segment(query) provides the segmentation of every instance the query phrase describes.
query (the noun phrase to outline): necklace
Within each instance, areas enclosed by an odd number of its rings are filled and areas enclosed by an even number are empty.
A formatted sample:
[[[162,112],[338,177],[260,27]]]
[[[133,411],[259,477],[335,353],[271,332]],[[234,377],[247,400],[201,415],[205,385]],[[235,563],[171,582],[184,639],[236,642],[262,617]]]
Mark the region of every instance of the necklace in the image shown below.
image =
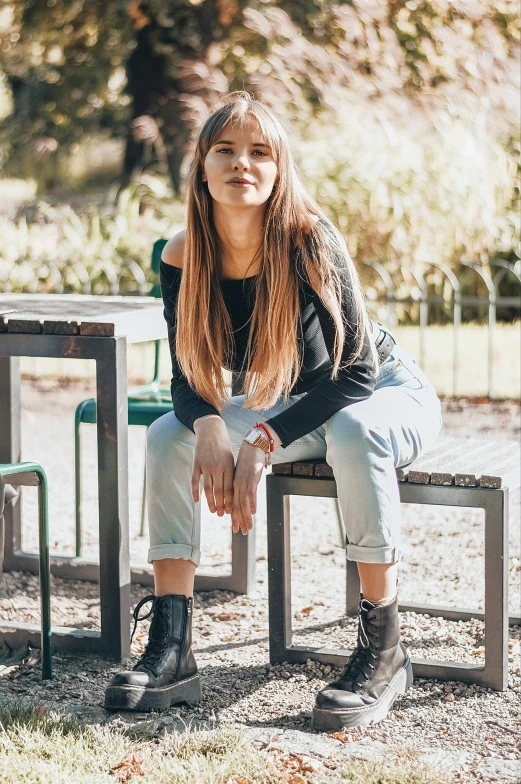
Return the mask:
[[[223,247],[221,245],[222,252],[230,261],[235,268],[239,273],[239,278],[237,278],[245,281],[246,277],[241,271],[234,261]],[[247,273],[254,262],[258,255],[260,250],[260,246],[254,255],[247,268],[245,269]]]

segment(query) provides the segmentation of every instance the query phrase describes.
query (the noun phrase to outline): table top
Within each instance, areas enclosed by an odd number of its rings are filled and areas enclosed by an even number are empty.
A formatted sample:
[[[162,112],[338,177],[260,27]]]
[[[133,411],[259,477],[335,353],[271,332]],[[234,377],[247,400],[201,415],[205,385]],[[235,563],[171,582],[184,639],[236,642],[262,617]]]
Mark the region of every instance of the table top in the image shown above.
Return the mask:
[[[16,294],[0,294],[0,341],[3,333],[19,333],[37,335],[71,335],[95,337],[126,337],[129,343],[142,342],[167,337],[166,323],[163,316],[163,301],[152,297],[122,296],[115,296]]]

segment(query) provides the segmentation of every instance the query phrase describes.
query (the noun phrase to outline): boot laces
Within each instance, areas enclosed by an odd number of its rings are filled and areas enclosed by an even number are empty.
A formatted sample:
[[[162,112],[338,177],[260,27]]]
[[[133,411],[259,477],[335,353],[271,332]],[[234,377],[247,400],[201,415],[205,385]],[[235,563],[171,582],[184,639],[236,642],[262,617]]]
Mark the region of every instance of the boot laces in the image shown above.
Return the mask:
[[[167,636],[169,612],[162,603],[158,603],[158,597],[153,594],[142,599],[136,606],[133,612],[134,626],[131,637],[131,643],[139,621],[147,620],[153,613],[154,616],[150,625],[148,642],[142,655],[133,669],[144,666],[154,666],[166,652],[168,648],[167,640]],[[142,607],[150,602],[151,606],[147,614],[139,617],[139,612]]]
[[[378,658],[378,654],[375,649],[375,644],[378,639],[378,626],[372,622],[368,617],[368,613],[361,611],[359,618],[359,624],[357,645],[344,668],[340,677],[343,680],[349,680],[353,682],[353,687],[361,687],[370,677],[375,669],[375,663]],[[361,674],[362,679],[358,678]]]

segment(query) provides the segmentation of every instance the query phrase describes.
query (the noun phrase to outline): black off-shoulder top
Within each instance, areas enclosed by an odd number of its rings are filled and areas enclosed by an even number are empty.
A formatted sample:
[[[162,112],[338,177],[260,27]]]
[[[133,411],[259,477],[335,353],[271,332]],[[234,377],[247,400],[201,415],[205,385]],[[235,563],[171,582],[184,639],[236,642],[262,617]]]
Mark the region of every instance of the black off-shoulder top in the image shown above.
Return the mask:
[[[344,370],[340,370],[335,381],[330,378],[334,345],[335,330],[332,318],[308,282],[300,280],[300,333],[302,364],[297,382],[291,391],[292,395],[307,393],[282,412],[266,421],[268,427],[272,426],[285,447],[322,425],[335,413],[346,406],[369,398],[374,391],[376,371],[370,347],[369,337],[366,332],[361,353],[355,362]],[[177,302],[183,270],[160,261],[160,281],[172,363],[172,378],[171,387],[173,407],[178,419],[193,432],[195,419],[210,414],[219,415],[219,411],[199,396],[189,384],[178,363],[175,346]],[[229,370],[240,372],[244,363],[249,332],[249,322],[253,309],[257,276],[241,279],[220,281],[222,293],[231,318],[235,341],[234,364]],[[354,349],[355,330],[348,326],[356,324],[356,311],[352,293],[347,285],[342,285],[342,308],[346,334],[342,356],[343,363],[349,359]],[[338,258],[340,277],[345,280],[345,259]],[[373,328],[372,322],[368,319],[368,328]]]

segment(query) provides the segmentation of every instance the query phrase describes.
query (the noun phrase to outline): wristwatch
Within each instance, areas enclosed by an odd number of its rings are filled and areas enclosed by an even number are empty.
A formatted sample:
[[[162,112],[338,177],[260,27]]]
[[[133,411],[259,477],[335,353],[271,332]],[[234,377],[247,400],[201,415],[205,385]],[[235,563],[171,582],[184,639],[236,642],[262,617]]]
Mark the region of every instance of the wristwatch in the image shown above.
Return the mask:
[[[265,458],[265,467],[268,467],[271,463],[271,446],[269,438],[264,431],[259,428],[251,427],[243,437],[243,440],[252,445],[259,448],[264,452]]]

